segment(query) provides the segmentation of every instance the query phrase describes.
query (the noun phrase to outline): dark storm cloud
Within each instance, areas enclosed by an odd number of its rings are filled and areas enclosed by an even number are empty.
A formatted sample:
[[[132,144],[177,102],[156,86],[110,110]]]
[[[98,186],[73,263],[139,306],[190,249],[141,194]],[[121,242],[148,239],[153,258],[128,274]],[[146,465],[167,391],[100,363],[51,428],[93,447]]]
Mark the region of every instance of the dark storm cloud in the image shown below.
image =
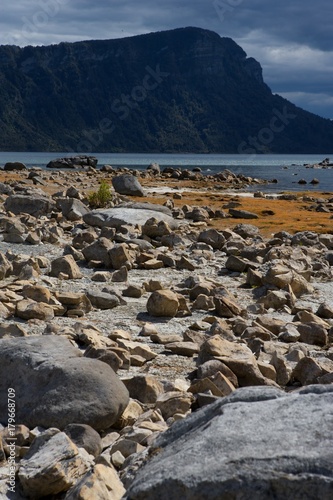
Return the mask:
[[[154,0],[133,1],[105,0],[2,0],[0,8],[0,44],[37,45],[89,39],[115,38],[186,26],[195,26],[213,30],[221,35],[233,38],[251,56],[256,58],[263,66],[265,80],[274,92],[284,95],[303,107],[333,119],[332,85],[333,51],[333,36],[331,26],[333,15],[333,3],[327,0],[234,0],[165,0],[161,3]]]

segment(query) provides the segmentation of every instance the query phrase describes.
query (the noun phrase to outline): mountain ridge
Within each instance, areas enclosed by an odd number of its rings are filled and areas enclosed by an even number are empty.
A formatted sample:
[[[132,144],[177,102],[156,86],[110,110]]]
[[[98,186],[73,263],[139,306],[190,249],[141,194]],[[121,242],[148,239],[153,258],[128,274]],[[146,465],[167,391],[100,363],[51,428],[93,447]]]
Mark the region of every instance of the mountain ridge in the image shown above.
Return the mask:
[[[273,94],[263,79],[261,66],[230,38],[223,38],[211,31],[193,27],[188,27],[119,39],[86,41],[35,47],[0,46],[0,150],[89,152],[214,153],[323,153],[333,149],[333,122],[305,111],[279,96]]]

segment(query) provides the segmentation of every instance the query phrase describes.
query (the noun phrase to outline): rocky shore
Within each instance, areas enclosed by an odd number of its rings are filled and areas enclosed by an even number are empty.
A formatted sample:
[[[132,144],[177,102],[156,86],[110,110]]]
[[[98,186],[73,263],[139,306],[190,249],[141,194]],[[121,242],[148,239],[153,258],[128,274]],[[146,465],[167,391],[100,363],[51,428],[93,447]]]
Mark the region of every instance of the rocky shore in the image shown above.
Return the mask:
[[[82,171],[6,169],[0,173],[1,220],[0,263],[0,498],[100,499],[247,498],[333,498],[332,406],[333,402],[333,296],[332,287],[333,241],[330,218],[333,204],[330,193],[268,196],[259,191],[261,180],[240,177],[228,171],[207,179],[198,172],[162,171],[154,164],[143,173],[106,167],[98,171],[91,165]],[[249,184],[259,184],[254,197],[242,196]],[[110,187],[111,198],[102,200],[99,186]]]

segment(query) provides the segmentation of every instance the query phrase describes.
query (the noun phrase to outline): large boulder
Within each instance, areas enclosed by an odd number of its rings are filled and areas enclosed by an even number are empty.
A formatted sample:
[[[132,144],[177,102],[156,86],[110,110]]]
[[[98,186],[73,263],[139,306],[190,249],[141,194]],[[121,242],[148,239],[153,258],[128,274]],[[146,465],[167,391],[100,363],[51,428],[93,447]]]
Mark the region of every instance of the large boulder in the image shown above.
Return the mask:
[[[122,175],[118,175],[112,178],[112,183],[114,188],[116,192],[123,195],[144,197],[144,193],[143,189],[139,181],[135,176],[128,174],[124,174]]]
[[[94,210],[84,215],[83,218],[84,222],[92,226],[103,227],[111,227],[118,228],[124,225],[139,225],[143,226],[147,221],[153,217],[158,221],[156,222],[165,221],[171,229],[178,229],[178,222],[171,216],[163,212],[158,210],[158,205],[155,210],[148,208],[140,208],[133,205],[130,207],[117,207],[109,209],[100,209]]]
[[[5,394],[9,387],[15,389],[16,399],[16,423],[23,423],[31,428],[36,426],[63,428],[72,423],[88,424],[96,430],[108,428],[116,421],[128,404],[128,392],[126,388],[113,371],[107,364],[97,360],[83,357],[80,350],[72,345],[66,338],[59,336],[34,336],[0,340],[0,393]],[[7,426],[8,414],[7,401],[3,397],[0,402],[0,423]]]
[[[4,165],[4,169],[5,171],[22,170],[26,170],[27,168],[25,164],[21,162],[15,161],[17,162],[8,162]]]
[[[332,442],[333,422],[332,418],[333,386],[312,386],[295,393],[287,394],[275,388],[263,388],[255,387],[238,389],[228,396],[194,413],[186,419],[175,424],[155,440],[151,455],[155,455],[137,474],[126,495],[126,500],[154,500],[158,498],[166,498],[184,498],[191,500],[202,498],[206,500],[243,498],[261,500],[295,498],[319,499],[331,500],[333,489],[333,451]]]
[[[8,196],[4,204],[6,210],[15,214],[19,214],[23,213],[32,215],[36,217],[48,214],[55,206],[55,205],[52,199],[46,195],[44,196],[36,194],[36,195],[13,194],[13,195]]]
[[[58,158],[50,161],[46,166],[48,168],[53,168],[57,169],[66,168],[70,168],[91,167],[96,168],[98,160],[95,156],[77,155],[79,156]]]

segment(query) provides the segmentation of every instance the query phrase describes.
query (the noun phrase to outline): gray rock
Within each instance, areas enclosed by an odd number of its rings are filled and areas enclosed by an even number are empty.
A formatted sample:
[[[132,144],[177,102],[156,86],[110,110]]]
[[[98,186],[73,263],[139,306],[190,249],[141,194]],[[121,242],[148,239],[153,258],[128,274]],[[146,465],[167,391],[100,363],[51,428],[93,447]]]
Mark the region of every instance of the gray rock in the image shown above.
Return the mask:
[[[144,225],[148,219],[154,217],[158,222],[162,220],[168,223],[169,227],[172,229],[177,229],[178,225],[177,221],[170,216],[162,212],[132,207],[131,208],[123,207],[116,207],[109,209],[98,209],[90,212],[83,216],[84,222],[92,226],[103,227],[111,227],[118,228],[124,225],[130,225],[132,226],[137,224]]]
[[[255,226],[250,224],[239,224],[233,228],[233,231],[237,234],[244,238],[253,237],[255,237],[259,235],[259,231],[258,227]]]
[[[118,205],[119,208],[133,208],[137,209],[150,210],[164,213],[168,215],[172,216],[172,210],[164,205],[157,204],[146,202],[135,202],[127,201],[129,202],[125,202]]]
[[[257,219],[259,218],[257,214],[245,210],[230,208],[229,211],[230,216],[234,218],[241,219]]]
[[[29,214],[35,216],[46,215],[53,209],[55,205],[53,201],[50,197],[38,195],[33,195],[13,194],[8,197],[5,202],[4,206],[6,210],[15,214],[19,214],[24,213]]]
[[[144,196],[144,191],[141,185],[136,177],[132,175],[128,174],[124,174],[122,175],[118,175],[112,178],[112,183],[114,188],[117,193],[124,195],[133,196],[137,196],[141,197]]]
[[[66,426],[64,431],[74,444],[79,448],[83,448],[91,455],[97,457],[102,451],[102,440],[98,432],[94,430],[91,426],[84,424],[77,424],[73,423]]]
[[[214,249],[221,249],[223,246],[225,242],[225,238],[222,233],[217,231],[217,230],[210,228],[212,229],[207,229],[201,232],[198,237],[198,242],[203,242],[209,245]]]
[[[0,194],[5,194],[10,195],[14,192],[12,187],[5,183],[1,182],[0,183]]]
[[[8,162],[4,165],[4,169],[5,171],[22,170],[26,170],[27,168],[25,164],[21,162]]]
[[[57,208],[61,210],[63,215],[68,219],[72,221],[78,220],[85,214],[89,212],[88,207],[78,199],[74,198],[58,198],[56,201]]]
[[[63,428],[72,423],[85,423],[96,429],[105,429],[114,423],[128,404],[128,391],[112,370],[107,364],[97,360],[82,357],[80,350],[76,348],[64,337],[50,336],[34,336],[20,338],[0,340],[0,392],[5,393],[9,387],[14,387],[16,394],[17,405],[16,410],[16,421],[26,425],[31,428],[36,426]],[[0,422],[6,425],[8,416],[7,403],[3,397],[0,403]]]
[[[84,256],[87,261],[96,260],[104,263],[105,266],[109,267],[111,263],[109,258],[108,251],[115,245],[110,241],[103,236],[95,241],[90,245],[83,248],[82,252]]]
[[[90,166],[94,168],[97,166],[98,160],[97,158],[92,156],[78,155],[79,156],[58,158],[50,161],[46,166],[48,168],[54,168],[58,169],[63,168],[69,168],[88,167]]]
[[[154,175],[159,175],[161,172],[159,164],[154,162],[155,163],[151,163],[147,168],[147,172],[148,171]]]
[[[93,306],[100,309],[111,309],[119,305],[121,303],[120,302],[117,296],[109,293],[98,291],[92,290],[88,290],[87,292],[87,296]]]
[[[294,498],[321,499],[328,500],[332,498],[333,473],[333,450],[331,438],[333,429],[333,422],[330,415],[333,402],[333,387],[317,385],[288,395],[274,388],[254,388],[238,389],[232,394],[196,412],[186,419],[174,425],[154,442],[155,455],[137,474],[126,495],[127,500],[146,500],[176,498],[215,500],[237,498],[262,500]]]

